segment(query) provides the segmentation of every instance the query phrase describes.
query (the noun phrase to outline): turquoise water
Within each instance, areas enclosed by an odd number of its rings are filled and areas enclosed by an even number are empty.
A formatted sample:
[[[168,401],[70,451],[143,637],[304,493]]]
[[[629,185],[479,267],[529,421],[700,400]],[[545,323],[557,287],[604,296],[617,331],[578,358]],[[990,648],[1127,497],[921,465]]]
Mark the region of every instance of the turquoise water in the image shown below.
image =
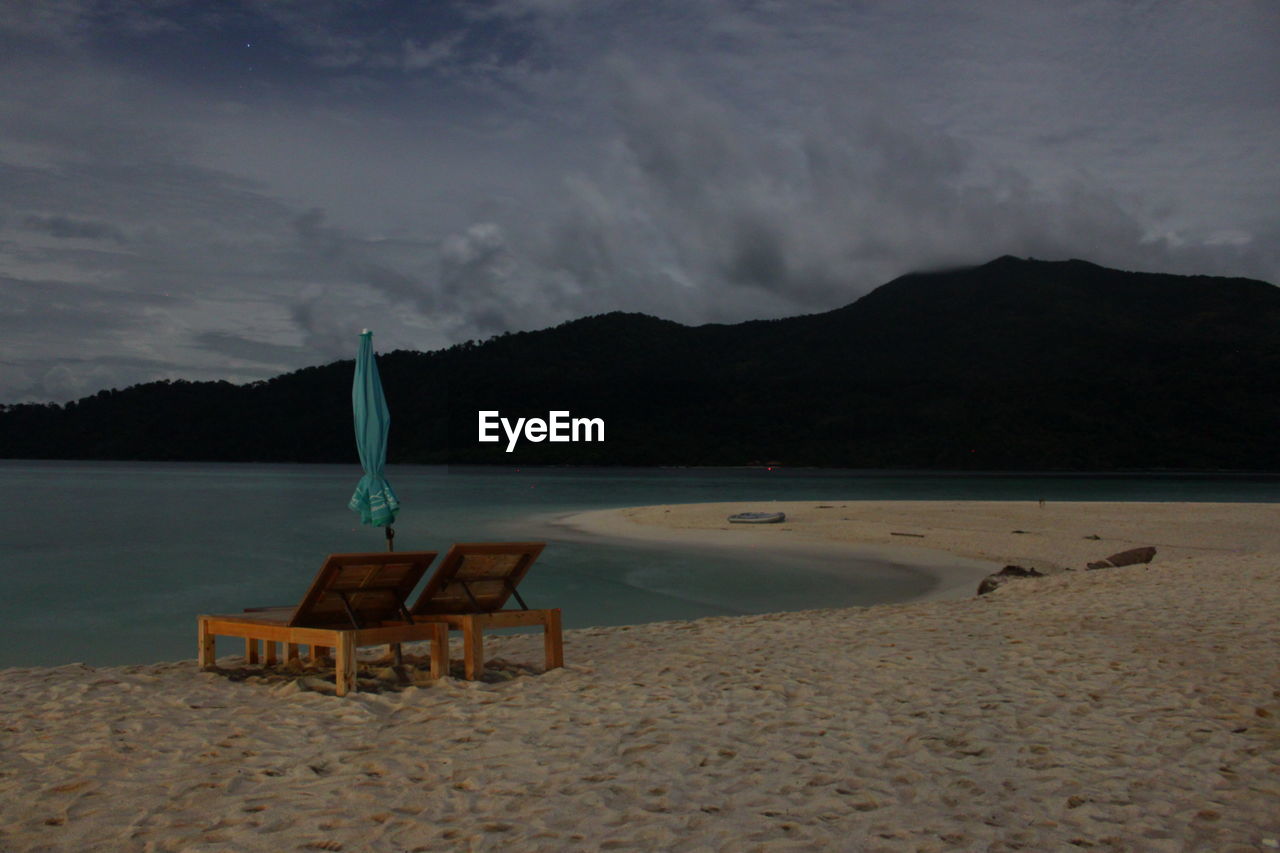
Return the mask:
[[[195,614],[296,602],[327,553],[384,550],[381,531],[362,527],[345,505],[360,475],[359,467],[164,463],[32,462],[0,460],[0,667],[83,662],[100,665],[195,657]],[[521,589],[530,606],[562,606],[567,627],[618,624],[901,600],[926,590],[928,581],[908,567],[866,562],[855,572],[820,561],[753,554],[747,557],[587,540],[548,525],[554,515],[586,509],[681,502],[874,499],[1280,501],[1280,476],[1086,476],[887,474],[877,472],[740,469],[511,469],[392,466],[387,472],[404,505],[396,530],[398,550],[445,549],[451,542],[535,538],[551,544]]]

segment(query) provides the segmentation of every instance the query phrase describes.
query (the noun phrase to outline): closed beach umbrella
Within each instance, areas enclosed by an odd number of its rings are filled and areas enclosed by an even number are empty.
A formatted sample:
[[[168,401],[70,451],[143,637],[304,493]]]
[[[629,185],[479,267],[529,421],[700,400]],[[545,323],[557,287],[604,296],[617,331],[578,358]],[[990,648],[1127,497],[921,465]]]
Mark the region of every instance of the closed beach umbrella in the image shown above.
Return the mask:
[[[355,367],[352,395],[356,444],[364,473],[349,503],[349,508],[359,513],[363,524],[385,527],[388,550],[393,550],[394,531],[392,526],[399,508],[399,502],[391,486],[383,475],[386,461],[386,452],[390,418],[372,348],[372,332],[366,329],[362,332]]]

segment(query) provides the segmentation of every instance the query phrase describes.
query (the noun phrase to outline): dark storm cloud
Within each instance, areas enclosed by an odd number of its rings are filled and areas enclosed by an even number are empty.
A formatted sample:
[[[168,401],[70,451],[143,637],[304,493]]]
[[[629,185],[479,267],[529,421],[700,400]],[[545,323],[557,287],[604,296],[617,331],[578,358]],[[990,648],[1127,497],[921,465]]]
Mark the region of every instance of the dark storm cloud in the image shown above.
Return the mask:
[[[432,298],[422,282],[373,259],[377,252],[378,245],[346,233],[341,229],[325,225],[325,212],[313,207],[294,219],[292,224],[303,246],[316,257],[341,268],[355,281],[365,283],[393,300],[415,303],[424,310],[432,308]]]
[[[176,301],[169,297],[110,290],[53,280],[25,280],[0,275],[0,340],[5,341],[3,362],[0,366],[0,386],[10,390],[5,401],[67,399],[105,387],[120,386],[172,370],[164,361],[125,355],[148,334],[148,323],[154,312],[172,307]],[[92,358],[77,357],[77,353],[96,350],[99,354]]]
[[[108,240],[123,243],[128,241],[121,230],[109,223],[78,219],[64,216],[28,216],[23,222],[24,226],[33,230],[43,231],[55,237],[63,239],[93,239]]]
[[[713,300],[741,310],[734,299],[778,298],[768,309],[833,306],[898,273],[902,253],[911,252],[925,265],[985,259],[1012,240],[1019,249],[1025,241],[1013,228],[1036,234],[1055,230],[1033,198],[1018,192],[1019,178],[1011,173],[999,187],[972,191],[964,186],[970,159],[958,142],[904,117],[896,121],[876,116],[829,113],[783,137],[762,133],[753,114],[715,104],[684,81],[624,67],[618,69],[613,103],[620,143],[612,171],[570,194],[565,226],[552,228],[548,260],[589,292],[602,281],[630,281],[638,287],[678,287],[677,281],[694,284]],[[667,259],[668,278],[663,282],[646,258]],[[756,292],[754,296],[736,294],[742,287]],[[632,235],[620,243],[617,232]]]
[[[440,283],[442,294],[460,307],[459,326],[472,328],[485,335],[522,325],[518,315],[522,307],[518,289],[512,286],[515,262],[511,257],[502,228],[492,223],[477,223],[464,232],[446,239],[440,249]]]
[[[375,328],[379,349],[426,348],[615,309],[639,310],[691,323],[777,316],[837,307],[904,272],[1013,254],[1089,260],[1126,268],[1280,278],[1274,198],[1280,192],[1277,17],[1274,5],[1020,3],[769,4],[730,0],[633,4],[602,0],[495,0],[481,4],[252,0],[223,3],[61,0],[0,6],[0,321],[7,331],[0,373],[0,400],[93,390],[95,384],[202,375],[243,380],[352,354],[359,328]]]
[[[193,337],[192,346],[209,350],[239,360],[256,362],[273,367],[290,363],[304,353],[301,347],[277,345],[224,332],[202,332]]]
[[[475,223],[459,233],[450,234],[436,241],[399,241],[398,250],[429,259],[407,270],[382,257],[390,253],[382,241],[365,240],[327,223],[325,212],[314,208],[295,218],[292,224],[304,249],[344,277],[348,286],[364,286],[393,305],[409,308],[432,319],[456,339],[485,336],[524,325],[540,313],[530,302],[545,304],[554,290],[553,283],[539,280],[540,271],[526,266],[512,252],[503,229],[494,223]],[[333,323],[326,306],[333,292],[303,297],[293,308],[292,317],[308,337],[309,345],[339,356],[351,348],[349,336]]]
[[[731,303],[731,288],[747,286],[783,298],[795,308],[832,306],[908,270],[980,261],[1005,253],[1054,258],[1079,256],[1119,266],[1228,274],[1242,266],[1253,274],[1275,276],[1274,254],[1263,240],[1251,240],[1232,251],[1191,249],[1145,227],[1123,194],[1084,174],[1046,186],[1010,165],[986,162],[974,147],[885,103],[854,110],[834,98],[819,104],[810,121],[791,125],[785,133],[769,133],[751,108],[732,109],[699,91],[693,81],[616,63],[612,103],[620,146],[614,169],[571,197],[583,208],[566,214],[570,225],[553,231],[548,260],[589,290],[597,280],[631,279],[655,287],[655,264],[641,265],[635,255],[666,259],[679,276]],[[663,223],[660,229],[630,228],[651,242],[616,242],[609,235],[625,224]]]
[[[0,275],[0,284],[5,298],[0,303],[0,329],[11,334],[21,332],[50,335],[67,335],[75,339],[96,333],[117,334],[136,328],[144,323],[146,311],[174,306],[176,300],[166,296],[105,289],[88,285],[54,280],[26,280]]]
[[[351,325],[334,307],[342,303],[329,292],[323,292],[306,298],[289,305],[290,317],[294,324],[302,333],[302,346],[309,351],[322,354],[326,361],[339,358],[350,349]]]

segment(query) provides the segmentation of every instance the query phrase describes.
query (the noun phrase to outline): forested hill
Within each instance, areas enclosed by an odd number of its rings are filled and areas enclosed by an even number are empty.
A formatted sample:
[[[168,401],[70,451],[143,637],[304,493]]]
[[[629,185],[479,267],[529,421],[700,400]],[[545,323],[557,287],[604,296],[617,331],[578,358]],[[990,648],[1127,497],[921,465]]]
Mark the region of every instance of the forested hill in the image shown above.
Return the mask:
[[[826,313],[779,320],[689,327],[643,315],[614,313],[429,353],[398,351],[378,356],[392,416],[389,457],[392,463],[731,465],[758,463],[878,468],[1111,470],[1138,468],[1280,470],[1280,288],[1254,280],[1119,272],[1081,261],[1041,262],[1004,257],[976,268],[902,276],[845,307]],[[46,458],[356,462],[350,404],[351,360],[302,370],[255,384],[161,382],[104,392],[63,406],[17,405],[0,412],[0,457]],[[544,417],[553,409],[606,421],[604,443],[519,443],[515,451],[477,441],[478,410],[499,410],[504,417]]]

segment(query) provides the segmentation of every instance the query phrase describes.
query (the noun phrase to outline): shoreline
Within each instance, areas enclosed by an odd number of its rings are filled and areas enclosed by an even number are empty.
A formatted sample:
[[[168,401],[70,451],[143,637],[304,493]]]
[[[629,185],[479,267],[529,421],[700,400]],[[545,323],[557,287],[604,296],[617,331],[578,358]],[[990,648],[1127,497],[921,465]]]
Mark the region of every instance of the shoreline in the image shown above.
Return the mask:
[[[1064,569],[1135,542],[1160,548],[1154,563],[1013,582],[983,597],[566,630],[564,668],[542,673],[540,636],[512,635],[485,638],[494,677],[479,683],[446,678],[393,691],[326,696],[300,677],[247,675],[238,655],[221,657],[219,672],[198,672],[193,661],[103,668],[72,666],[0,670],[0,849],[257,850],[565,849],[967,851],[1094,849],[1147,851],[1280,850],[1280,504],[1032,504],[795,502],[792,529],[728,528],[721,504],[608,511],[654,537],[732,538],[731,545],[829,548],[829,540],[901,553],[894,532],[918,533],[937,552],[1042,560]]]
[[[1275,504],[1234,503],[1009,501],[759,501],[659,505],[586,511],[559,516],[552,524],[579,534],[682,547],[783,550],[803,555],[866,557],[930,575],[936,586],[927,593],[909,601],[951,600],[973,596],[982,578],[1010,563],[1036,569],[1047,575],[1085,568],[1088,563],[1131,548],[1154,545],[1164,560],[1208,554],[1238,554],[1260,551],[1280,553],[1280,512]],[[747,525],[728,523],[731,513],[761,510],[786,512],[783,523]]]
[[[911,544],[884,544],[833,539],[795,528],[790,522],[777,525],[735,525],[731,527],[674,527],[653,523],[637,522],[631,513],[644,510],[669,510],[669,504],[655,507],[590,510],[557,516],[549,522],[553,527],[600,541],[626,541],[692,550],[740,551],[767,550],[775,557],[788,557],[830,565],[843,558],[876,563],[904,573],[924,575],[931,584],[925,592],[893,603],[910,603],[961,599],[972,595],[983,577],[1002,568],[994,562]],[[780,505],[772,502],[767,505],[771,510]],[[737,503],[714,506],[738,507]],[[798,534],[783,538],[782,533]],[[710,505],[675,505],[685,507]],[[775,532],[762,528],[777,528]]]

